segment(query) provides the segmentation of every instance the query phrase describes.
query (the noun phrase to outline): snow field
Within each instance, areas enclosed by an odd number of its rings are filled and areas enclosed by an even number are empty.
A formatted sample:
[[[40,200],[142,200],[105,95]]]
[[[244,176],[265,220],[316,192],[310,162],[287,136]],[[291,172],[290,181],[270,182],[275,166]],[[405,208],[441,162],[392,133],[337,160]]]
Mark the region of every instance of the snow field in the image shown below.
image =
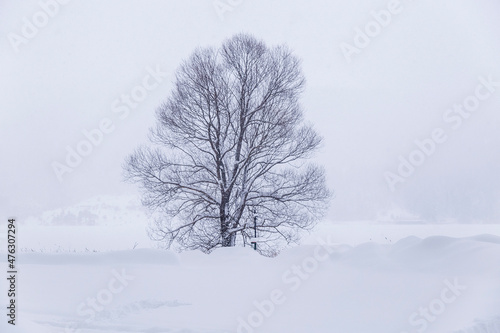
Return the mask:
[[[391,244],[364,243],[356,246],[339,245],[331,235],[318,238],[316,244],[307,244],[287,250],[275,258],[262,257],[249,248],[218,249],[209,255],[194,251],[181,253],[150,249],[123,250],[100,253],[24,253],[19,255],[19,329],[15,331],[38,332],[193,332],[279,333],[284,332],[393,333],[428,332],[489,332],[495,329],[500,307],[500,237],[488,235],[460,238],[434,236],[426,238],[408,237]]]

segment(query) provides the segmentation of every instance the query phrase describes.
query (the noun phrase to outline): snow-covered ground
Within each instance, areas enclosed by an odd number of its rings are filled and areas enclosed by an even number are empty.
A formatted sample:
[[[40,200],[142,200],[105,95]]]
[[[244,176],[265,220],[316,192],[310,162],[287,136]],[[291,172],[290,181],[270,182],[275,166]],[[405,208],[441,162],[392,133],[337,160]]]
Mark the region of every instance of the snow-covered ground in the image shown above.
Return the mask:
[[[376,333],[431,332],[500,332],[500,231],[498,225],[385,225],[358,222],[349,224],[322,224],[299,246],[285,251],[275,258],[264,258],[248,248],[220,249],[208,255],[197,252],[175,253],[152,248],[142,225],[102,226],[47,226],[35,225],[19,226],[19,244],[26,252],[19,254],[18,301],[18,324],[14,330],[2,321],[1,332],[79,332],[83,333],[148,332],[218,333],[227,332],[249,333],[254,332]],[[1,290],[7,290],[6,280],[2,279]],[[6,255],[2,254],[2,266],[6,266]]]
[[[117,224],[82,225],[78,226],[29,224],[20,226],[19,247],[24,252],[87,252],[117,250],[126,250],[136,248],[155,248],[158,244],[150,240],[147,234],[147,223],[142,219],[131,220],[127,223]],[[492,234],[500,237],[500,224],[423,224],[379,223],[368,221],[358,221],[338,223],[331,223],[324,221],[317,226],[311,233],[304,236],[301,243],[308,245],[316,244],[318,238],[329,236],[337,243],[353,246],[368,242],[376,242],[382,244],[390,244],[409,236],[416,236],[422,238],[433,236],[464,237],[473,236],[481,234]],[[0,230],[0,238],[4,237],[5,230]]]

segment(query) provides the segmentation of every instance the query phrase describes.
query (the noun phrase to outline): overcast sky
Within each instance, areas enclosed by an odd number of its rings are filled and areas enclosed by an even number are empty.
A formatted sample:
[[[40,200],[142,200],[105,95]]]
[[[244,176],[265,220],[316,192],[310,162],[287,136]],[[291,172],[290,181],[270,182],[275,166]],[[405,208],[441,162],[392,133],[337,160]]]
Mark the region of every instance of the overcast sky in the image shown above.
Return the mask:
[[[34,1],[0,1],[0,100],[1,106],[0,139],[0,207],[4,216],[23,216],[73,204],[97,195],[135,194],[136,186],[123,183],[121,166],[126,155],[146,140],[148,127],[154,125],[154,109],[169,96],[177,67],[197,47],[216,46],[236,33],[247,32],[271,45],[286,44],[302,59],[307,85],[302,101],[306,118],[326,140],[315,160],[326,167],[329,187],[336,192],[328,217],[333,220],[373,219],[388,209],[398,207],[426,220],[453,218],[466,222],[500,220],[500,202],[500,3],[494,0],[472,1],[333,1],[263,0],[103,1],[75,0],[55,6],[51,0]],[[73,168],[67,164],[68,150],[91,151],[79,161],[73,155]],[[85,144],[85,131],[95,134],[92,147]],[[104,132],[102,138],[91,131],[100,127]]]

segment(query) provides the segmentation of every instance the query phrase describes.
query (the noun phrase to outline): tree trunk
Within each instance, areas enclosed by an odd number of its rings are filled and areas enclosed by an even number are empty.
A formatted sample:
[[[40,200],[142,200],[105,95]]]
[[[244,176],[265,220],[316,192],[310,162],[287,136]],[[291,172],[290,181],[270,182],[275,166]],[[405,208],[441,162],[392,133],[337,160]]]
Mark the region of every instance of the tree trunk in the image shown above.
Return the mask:
[[[228,193],[223,193],[220,206],[220,215],[221,237],[221,243],[222,247],[230,247],[234,245],[233,235],[229,232],[230,226],[230,220],[228,215],[226,209],[229,199]]]

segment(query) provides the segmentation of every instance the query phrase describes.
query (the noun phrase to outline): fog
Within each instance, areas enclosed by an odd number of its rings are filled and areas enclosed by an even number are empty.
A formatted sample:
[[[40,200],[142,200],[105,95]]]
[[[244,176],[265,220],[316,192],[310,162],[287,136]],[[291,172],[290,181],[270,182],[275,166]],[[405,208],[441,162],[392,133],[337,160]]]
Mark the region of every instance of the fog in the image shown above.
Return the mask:
[[[168,97],[175,78],[175,70],[197,47],[216,46],[236,33],[247,32],[271,45],[287,44],[301,60],[307,84],[302,101],[305,117],[325,139],[314,161],[325,166],[329,186],[335,193],[327,219],[336,221],[386,218],[390,212],[400,211],[403,217],[432,222],[454,221],[471,223],[500,221],[500,61],[500,3],[493,1],[292,1],[288,0],[216,1],[84,1],[74,0],[48,9],[53,15],[44,23],[39,1],[0,2],[0,104],[0,145],[2,160],[0,164],[0,206],[3,215],[22,217],[73,204],[97,195],[136,194],[137,187],[123,182],[122,165],[124,158],[147,139],[148,128],[154,124],[154,110]],[[74,167],[67,166],[68,151],[86,148],[81,142],[98,127],[103,134]],[[143,100],[127,101],[128,96],[145,84]],[[38,19],[40,27],[31,30],[24,25]],[[55,165],[66,165],[64,173],[55,171]]]

